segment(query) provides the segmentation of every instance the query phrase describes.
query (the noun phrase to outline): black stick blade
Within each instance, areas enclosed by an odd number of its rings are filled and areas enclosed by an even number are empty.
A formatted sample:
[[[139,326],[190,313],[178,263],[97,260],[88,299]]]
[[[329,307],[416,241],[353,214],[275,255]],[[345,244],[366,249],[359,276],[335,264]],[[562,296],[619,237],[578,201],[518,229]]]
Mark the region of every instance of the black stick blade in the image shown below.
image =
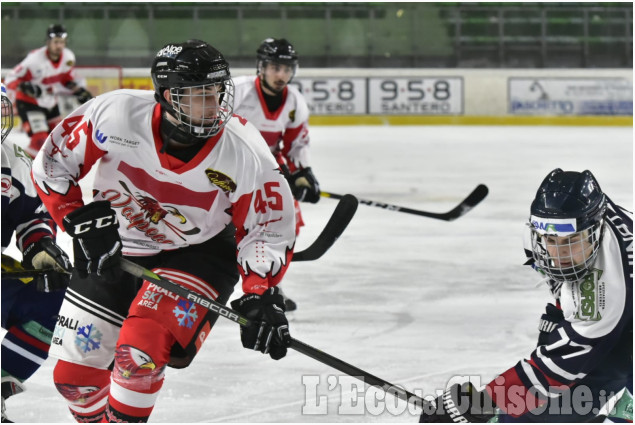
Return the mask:
[[[452,210],[445,214],[445,219],[448,221],[452,221],[464,215],[483,200],[488,194],[489,190],[487,186],[483,184],[479,184],[468,196],[468,197]]]
[[[356,197],[347,193],[340,200],[327,224],[318,237],[307,249],[293,254],[293,261],[311,261],[320,258],[336,241],[346,228],[356,212],[359,203]]]

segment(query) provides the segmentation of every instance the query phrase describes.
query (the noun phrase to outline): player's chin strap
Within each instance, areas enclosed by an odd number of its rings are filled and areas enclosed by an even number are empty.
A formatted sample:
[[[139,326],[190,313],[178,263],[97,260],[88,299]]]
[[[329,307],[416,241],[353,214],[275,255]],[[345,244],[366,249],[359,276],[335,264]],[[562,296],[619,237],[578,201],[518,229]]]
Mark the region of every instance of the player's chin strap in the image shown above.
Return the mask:
[[[160,126],[160,132],[162,137],[163,143],[160,153],[165,153],[167,146],[167,141],[172,140],[184,145],[191,146],[199,143],[203,143],[206,139],[195,137],[179,128],[179,126],[171,122],[166,115],[169,112],[163,111]]]

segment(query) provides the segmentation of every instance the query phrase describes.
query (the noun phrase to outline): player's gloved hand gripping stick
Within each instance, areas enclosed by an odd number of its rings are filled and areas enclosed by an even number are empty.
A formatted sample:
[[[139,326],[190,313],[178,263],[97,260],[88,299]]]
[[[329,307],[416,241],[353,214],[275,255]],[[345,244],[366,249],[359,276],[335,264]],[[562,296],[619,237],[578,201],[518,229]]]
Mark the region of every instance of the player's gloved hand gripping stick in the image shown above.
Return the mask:
[[[66,216],[63,221],[67,233],[73,237],[74,259],[74,265],[79,277],[86,278],[91,272],[110,281],[116,281],[121,275],[121,270],[119,266],[119,259],[121,258],[122,246],[118,231],[119,225],[115,211],[111,208],[109,201],[97,201],[77,209]]]
[[[203,297],[196,293],[171,281],[124,258],[121,262],[121,268],[132,275],[146,280],[169,291],[206,308],[213,312],[246,328],[258,328],[257,324],[235,310],[229,308],[214,300]],[[420,397],[339,359],[289,336],[288,347],[349,375],[357,378],[366,383],[383,389],[396,397],[419,406],[431,404]]]

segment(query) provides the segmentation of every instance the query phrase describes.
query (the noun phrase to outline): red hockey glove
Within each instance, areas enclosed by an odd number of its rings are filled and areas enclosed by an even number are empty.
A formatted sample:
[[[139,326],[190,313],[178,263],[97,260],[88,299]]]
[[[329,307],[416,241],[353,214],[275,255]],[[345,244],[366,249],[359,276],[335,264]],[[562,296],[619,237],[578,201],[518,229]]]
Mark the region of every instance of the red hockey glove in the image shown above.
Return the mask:
[[[78,274],[82,278],[86,278],[89,274],[93,273],[110,281],[116,281],[123,273],[120,267],[120,262],[122,245],[118,231],[119,225],[115,211],[110,207],[109,201],[97,201],[80,208],[68,214],[63,221],[67,233],[73,237],[74,259],[74,264]]]
[[[463,384],[454,384],[442,395],[436,400],[436,406],[425,406],[419,420],[420,423],[463,423],[467,422],[474,423],[484,423],[489,421],[495,414],[495,404],[486,391],[477,391],[471,383],[468,382]],[[436,408],[431,411],[432,407]]]
[[[270,288],[261,296],[257,294],[246,294],[231,303],[231,307],[252,321],[252,325],[247,327],[241,327],[241,339],[243,347],[259,351],[270,355],[272,359],[279,360],[287,354],[287,348],[291,343],[288,321],[285,315],[285,307],[283,298],[277,287]]]

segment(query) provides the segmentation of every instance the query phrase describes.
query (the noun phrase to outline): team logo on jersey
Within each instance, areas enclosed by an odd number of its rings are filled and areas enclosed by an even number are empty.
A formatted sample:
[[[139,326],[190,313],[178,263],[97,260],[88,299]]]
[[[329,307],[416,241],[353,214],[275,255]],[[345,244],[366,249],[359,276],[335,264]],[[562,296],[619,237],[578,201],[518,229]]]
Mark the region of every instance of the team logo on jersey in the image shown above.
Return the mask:
[[[11,179],[7,178],[2,178],[1,181],[2,192],[9,192],[12,186],[11,181]]]
[[[218,171],[209,168],[205,170],[205,172],[211,183],[217,186],[222,189],[226,193],[232,193],[236,191],[237,186],[233,179],[226,175]]]
[[[115,191],[108,191],[102,194],[102,197],[106,198],[110,201],[113,208],[122,208],[122,214],[130,223],[127,228],[134,227],[144,232],[156,242],[168,244],[173,244],[174,242],[170,240],[163,234],[159,233],[157,229],[150,227],[150,224],[158,224],[161,222],[183,240],[186,240],[180,235],[192,235],[200,233],[200,229],[196,227],[184,230],[179,228],[177,224],[170,223],[166,219],[168,215],[176,217],[179,225],[187,223],[187,219],[176,207],[170,206],[163,206],[155,199],[138,193],[134,195],[125,182],[118,181],[128,195],[128,200],[118,201],[122,194]],[[137,204],[141,208],[141,213],[135,214],[132,208],[128,207],[133,203]]]
[[[293,122],[295,121],[295,112],[297,111],[293,110],[291,111],[290,111],[288,116],[292,123]]]
[[[602,274],[602,270],[595,269],[586,276],[579,286],[578,294],[575,298],[577,302],[577,310],[575,317],[580,320],[591,321],[597,321],[602,319],[601,311],[605,309],[605,287],[604,282],[600,282],[600,278]]]
[[[70,60],[66,62],[66,65],[70,67],[72,67],[74,65],[74,61]]]

